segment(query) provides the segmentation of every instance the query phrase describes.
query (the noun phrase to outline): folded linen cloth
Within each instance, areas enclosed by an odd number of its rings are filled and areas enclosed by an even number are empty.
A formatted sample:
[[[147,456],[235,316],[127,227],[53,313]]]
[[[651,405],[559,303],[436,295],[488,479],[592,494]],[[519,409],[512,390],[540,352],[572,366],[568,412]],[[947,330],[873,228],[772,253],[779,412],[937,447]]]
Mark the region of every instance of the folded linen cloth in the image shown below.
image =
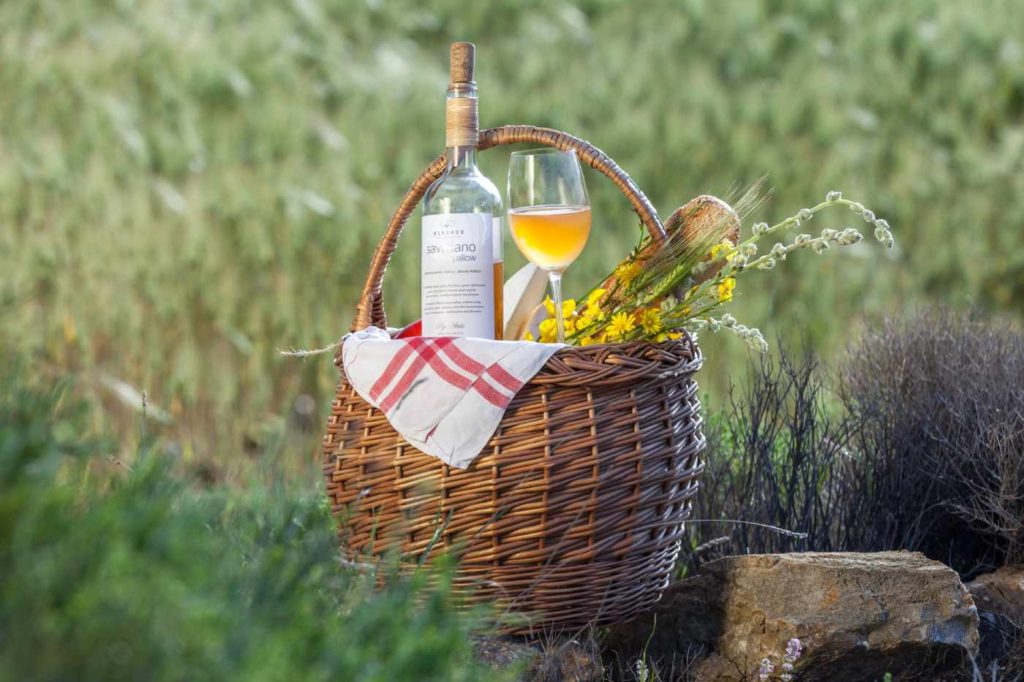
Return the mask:
[[[466,468],[484,448],[500,422],[508,405],[517,393],[562,345],[522,341],[496,341],[470,338],[416,337],[394,340],[384,329],[369,327],[345,336],[342,350],[343,368],[352,387],[366,401],[383,412],[395,430],[420,450],[458,468]]]

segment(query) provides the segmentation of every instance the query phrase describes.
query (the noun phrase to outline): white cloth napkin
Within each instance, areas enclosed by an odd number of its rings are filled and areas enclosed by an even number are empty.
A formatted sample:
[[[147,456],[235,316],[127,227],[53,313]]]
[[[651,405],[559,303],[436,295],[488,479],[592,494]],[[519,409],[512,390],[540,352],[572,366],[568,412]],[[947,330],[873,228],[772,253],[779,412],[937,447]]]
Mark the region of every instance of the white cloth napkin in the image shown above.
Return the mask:
[[[342,352],[343,366],[349,382],[362,398],[384,413],[395,430],[417,448],[457,468],[466,468],[481,451],[497,427],[508,405],[522,386],[532,378],[561,345],[519,341],[495,341],[469,338],[417,337],[393,340],[384,329],[369,327],[362,331],[351,333],[344,339]]]

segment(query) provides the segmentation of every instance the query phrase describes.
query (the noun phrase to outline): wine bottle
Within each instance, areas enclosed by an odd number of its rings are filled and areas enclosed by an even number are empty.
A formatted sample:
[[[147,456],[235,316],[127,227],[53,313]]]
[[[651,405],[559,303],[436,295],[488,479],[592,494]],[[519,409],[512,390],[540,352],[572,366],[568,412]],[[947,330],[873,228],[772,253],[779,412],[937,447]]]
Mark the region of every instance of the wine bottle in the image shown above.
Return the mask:
[[[446,103],[446,170],[427,190],[423,203],[421,277],[422,335],[427,336],[450,336],[501,339],[503,326],[502,295],[502,200],[497,188],[477,167],[476,154],[479,134],[476,84],[474,79],[475,48],[471,43],[459,42],[451,46],[451,74]]]

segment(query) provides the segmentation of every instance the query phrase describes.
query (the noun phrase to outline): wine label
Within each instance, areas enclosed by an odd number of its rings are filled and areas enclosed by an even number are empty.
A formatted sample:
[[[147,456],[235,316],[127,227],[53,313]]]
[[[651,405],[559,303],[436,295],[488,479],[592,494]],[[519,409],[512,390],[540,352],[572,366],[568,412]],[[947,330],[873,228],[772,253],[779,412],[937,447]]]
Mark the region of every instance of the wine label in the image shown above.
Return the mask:
[[[494,339],[494,292],[493,258],[494,222],[490,213],[457,213],[423,216],[422,227],[421,290],[422,336],[442,336]]]

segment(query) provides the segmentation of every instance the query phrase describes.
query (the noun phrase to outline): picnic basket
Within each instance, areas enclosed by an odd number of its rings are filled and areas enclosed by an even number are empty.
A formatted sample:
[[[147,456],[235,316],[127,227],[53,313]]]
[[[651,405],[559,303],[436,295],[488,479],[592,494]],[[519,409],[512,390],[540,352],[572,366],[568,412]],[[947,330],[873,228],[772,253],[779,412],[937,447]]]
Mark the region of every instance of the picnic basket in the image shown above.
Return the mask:
[[[637,342],[563,348],[516,395],[483,452],[464,471],[448,466],[405,442],[382,413],[363,400],[346,381],[339,350],[335,362],[342,374],[323,439],[323,469],[332,509],[338,516],[343,552],[348,560],[366,565],[394,555],[409,569],[452,551],[458,559],[454,585],[471,603],[486,601],[520,615],[505,624],[505,631],[524,634],[620,621],[653,606],[668,583],[703,466],[701,454],[705,443],[694,375],[703,361],[694,337],[687,335],[665,343]],[[666,233],[651,203],[614,161],[590,143],[558,130],[513,124],[480,132],[479,149],[525,142],[575,150],[581,162],[606,175],[628,199],[653,239],[662,241]],[[405,194],[374,254],[352,328],[386,327],[381,279],[404,226],[430,184],[446,169],[444,156],[435,159]]]

